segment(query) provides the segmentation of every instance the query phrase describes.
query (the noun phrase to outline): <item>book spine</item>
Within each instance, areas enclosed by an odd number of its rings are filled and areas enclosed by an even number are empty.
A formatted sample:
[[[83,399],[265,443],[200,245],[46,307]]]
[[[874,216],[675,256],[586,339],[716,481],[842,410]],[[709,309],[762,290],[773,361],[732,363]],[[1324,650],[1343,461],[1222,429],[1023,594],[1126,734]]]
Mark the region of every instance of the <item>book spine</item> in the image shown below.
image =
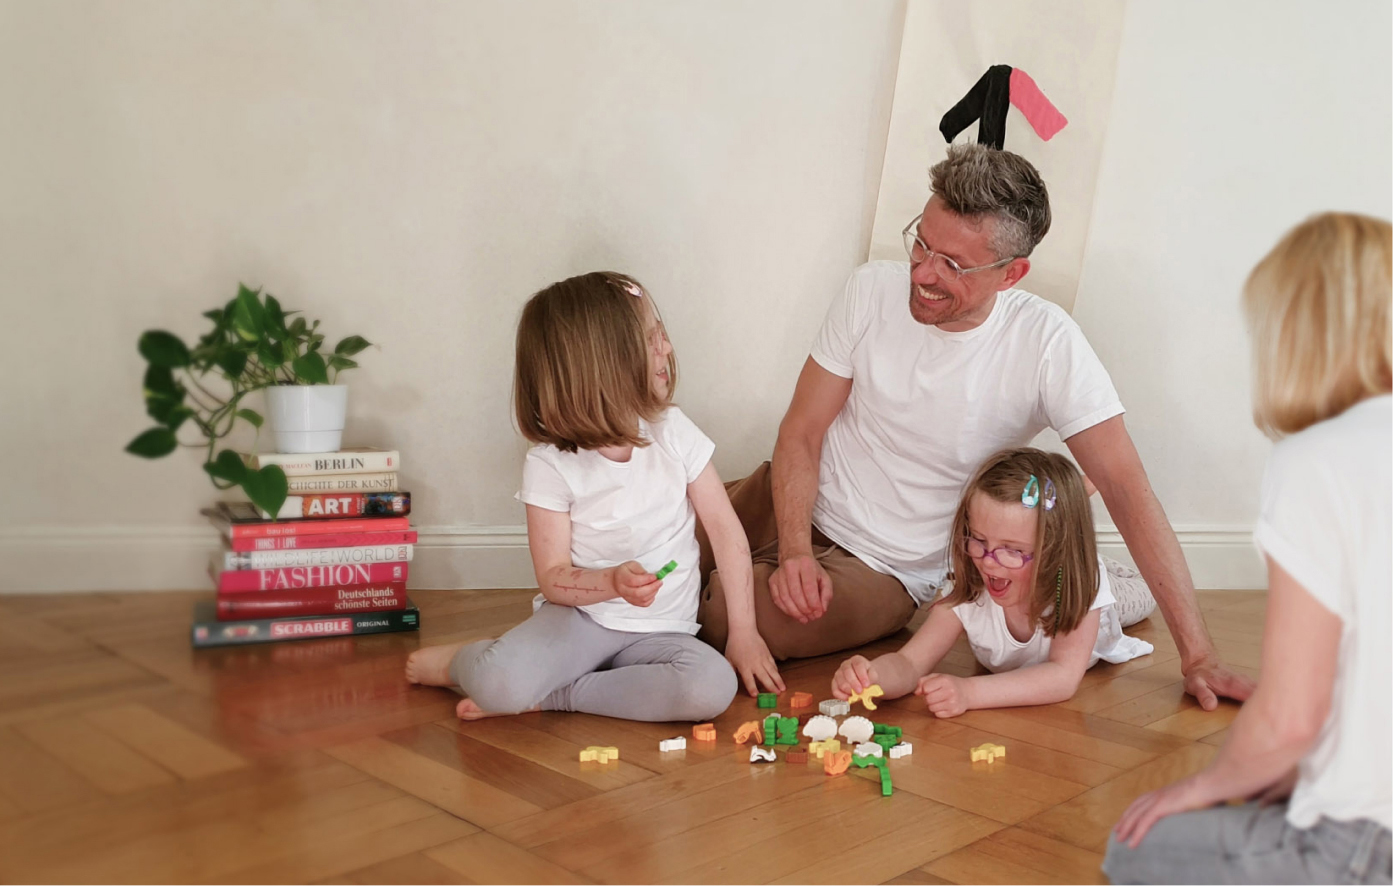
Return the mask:
[[[307,475],[288,478],[288,491],[291,495],[317,493],[364,492],[398,492],[398,475],[394,472],[377,473]]]
[[[358,492],[288,496],[276,516],[277,520],[312,519],[338,519],[371,516],[405,516],[411,512],[410,492],[380,493],[370,493]],[[270,519],[269,513],[261,511],[261,517]]]
[[[258,469],[274,464],[280,466],[288,478],[321,474],[355,474],[393,472],[400,470],[400,457],[398,451],[347,452],[306,454],[264,453],[248,458],[250,466]]]
[[[386,544],[328,548],[272,551],[226,552],[222,555],[220,570],[275,570],[290,567],[306,567],[385,563],[408,563],[414,558],[414,544]]]
[[[407,531],[410,527],[407,517],[374,517],[369,519],[349,520],[340,519],[310,520],[285,523],[236,523],[224,525],[224,533],[230,533],[231,539],[301,536],[387,531]]]
[[[408,575],[408,565],[400,563],[369,563],[303,566],[281,568],[222,571],[217,574],[217,588],[220,593],[241,594],[246,593],[287,591],[389,582],[404,582]]]
[[[419,612],[408,600],[406,608],[374,612],[362,612],[342,616],[322,617],[307,616],[236,621],[218,621],[208,617],[195,620],[191,627],[191,641],[195,648],[264,643],[337,636],[418,630],[420,626]]]
[[[389,610],[405,608],[406,602],[405,581],[384,583],[362,584],[340,587],[260,594],[219,596],[217,600],[217,616],[220,621],[229,621],[290,616],[324,615],[357,612]]]
[[[240,537],[228,540],[232,551],[242,553],[367,546],[398,545],[414,545],[419,538],[415,531],[401,532],[352,532],[299,536],[278,536],[259,538]]]

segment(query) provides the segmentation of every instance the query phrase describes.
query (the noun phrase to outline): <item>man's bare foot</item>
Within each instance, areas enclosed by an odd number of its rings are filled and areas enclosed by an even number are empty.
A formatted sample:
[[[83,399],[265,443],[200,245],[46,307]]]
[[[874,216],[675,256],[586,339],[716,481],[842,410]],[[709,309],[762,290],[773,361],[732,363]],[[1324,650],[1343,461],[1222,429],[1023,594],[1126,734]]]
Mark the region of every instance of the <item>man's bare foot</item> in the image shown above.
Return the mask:
[[[469,721],[498,716],[504,716],[506,714],[485,712],[471,698],[464,698],[457,704],[456,711],[458,719]],[[537,706],[521,713],[536,712],[540,710],[540,706]]]
[[[449,673],[449,667],[454,657],[465,643],[431,646],[419,649],[411,654],[408,658],[405,671],[407,680],[412,683],[430,686],[453,687],[454,685]]]

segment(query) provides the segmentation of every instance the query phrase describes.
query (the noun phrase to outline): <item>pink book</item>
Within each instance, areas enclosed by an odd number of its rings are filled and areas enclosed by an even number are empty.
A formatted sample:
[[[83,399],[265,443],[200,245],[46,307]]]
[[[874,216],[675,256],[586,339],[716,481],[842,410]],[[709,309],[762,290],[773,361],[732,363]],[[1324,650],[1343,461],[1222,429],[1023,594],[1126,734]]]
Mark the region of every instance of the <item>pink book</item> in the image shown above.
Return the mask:
[[[297,590],[313,588],[330,588],[356,585],[405,582],[409,567],[403,562],[292,567],[269,569],[228,570],[216,571],[217,588],[220,593],[248,593]]]
[[[417,531],[396,531],[392,532],[352,532],[322,535],[300,536],[276,536],[256,538],[238,537],[230,539],[231,551],[240,552],[311,549],[406,544],[415,544],[418,539]]]

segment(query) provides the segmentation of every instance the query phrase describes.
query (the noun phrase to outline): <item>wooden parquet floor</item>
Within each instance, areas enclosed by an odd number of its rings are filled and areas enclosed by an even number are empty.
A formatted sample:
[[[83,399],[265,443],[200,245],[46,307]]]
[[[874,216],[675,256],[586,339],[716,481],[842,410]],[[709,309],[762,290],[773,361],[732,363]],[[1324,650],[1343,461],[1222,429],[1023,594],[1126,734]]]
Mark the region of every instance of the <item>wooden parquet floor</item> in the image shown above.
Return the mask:
[[[1197,770],[1212,757],[1238,707],[1205,713],[1183,694],[1174,645],[1158,615],[1130,631],[1156,644],[1155,654],[1120,666],[1096,666],[1074,699],[1054,706],[975,712],[950,721],[935,721],[910,699],[882,705],[874,719],[903,727],[915,753],[891,764],[895,793],[882,799],[871,769],[829,779],[817,765],[751,764],[729,737],[739,723],[759,716],[754,700],[742,695],[717,722],[720,741],[664,756],[657,741],[690,732],[690,725],[633,723],[575,714],[539,713],[463,724],[453,717],[453,694],[404,682],[403,661],[417,645],[497,635],[529,614],[530,591],[418,591],[422,632],[195,651],[186,636],[194,594],[114,593],[0,597],[0,880],[7,882],[347,882],[354,883],[779,882],[945,883],[1096,882],[1108,828],[1135,795]],[[1230,662],[1256,675],[1265,596],[1261,591],[1200,593],[1211,633]],[[825,699],[838,657],[794,662],[783,670],[788,685]],[[970,764],[967,749],[988,740],[1008,746],[1006,763]],[[590,744],[617,745],[618,764],[578,763],[577,751]],[[942,665],[944,671],[969,675],[976,665],[963,644]],[[869,653],[897,647],[903,636],[876,644]]]

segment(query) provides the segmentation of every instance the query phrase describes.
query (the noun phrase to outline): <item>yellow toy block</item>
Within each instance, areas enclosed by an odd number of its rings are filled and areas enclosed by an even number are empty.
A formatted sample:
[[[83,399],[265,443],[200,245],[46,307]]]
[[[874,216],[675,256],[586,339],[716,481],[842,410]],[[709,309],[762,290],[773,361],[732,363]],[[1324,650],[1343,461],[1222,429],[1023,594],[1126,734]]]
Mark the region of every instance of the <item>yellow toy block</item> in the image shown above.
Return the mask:
[[[991,763],[1000,758],[1003,759],[1006,755],[1006,747],[989,742],[973,748],[970,751],[970,758],[972,762],[985,761],[983,762]]]
[[[876,697],[880,697],[884,695],[882,687],[878,684],[872,684],[860,693],[852,693],[847,700],[849,705],[860,701],[867,710],[876,710],[877,707],[873,700]]]
[[[579,762],[595,762],[603,764],[619,759],[619,752],[616,746],[590,746],[579,752]]]
[[[836,739],[829,739],[824,741],[814,742],[810,743],[810,751],[815,754],[817,759],[823,759],[824,755],[829,752],[834,753],[841,751],[840,741]]]

